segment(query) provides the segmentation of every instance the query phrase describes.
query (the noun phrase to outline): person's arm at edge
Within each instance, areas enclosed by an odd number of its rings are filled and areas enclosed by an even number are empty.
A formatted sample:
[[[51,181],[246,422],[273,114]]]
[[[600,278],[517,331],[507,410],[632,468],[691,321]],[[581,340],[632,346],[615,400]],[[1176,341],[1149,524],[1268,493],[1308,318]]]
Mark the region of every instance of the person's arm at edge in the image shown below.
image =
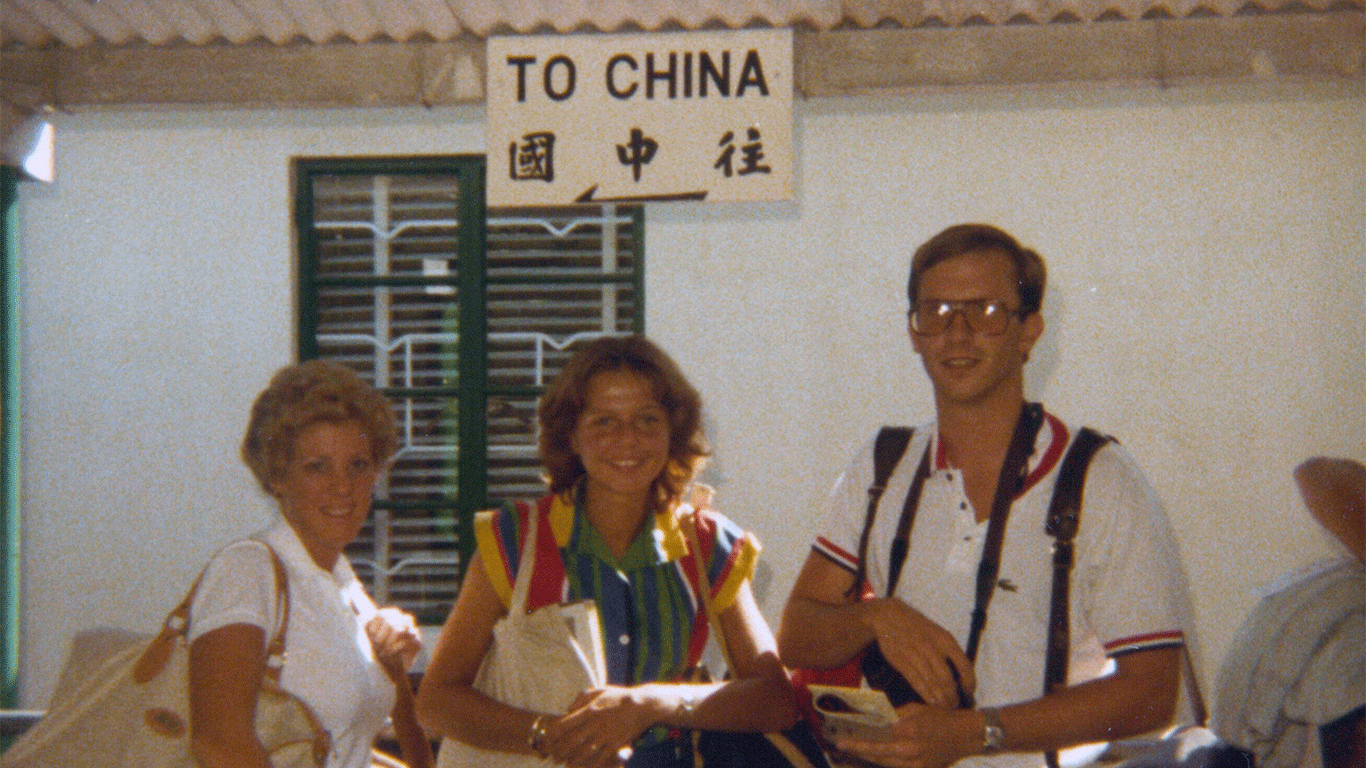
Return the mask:
[[[1063,748],[1081,743],[1125,738],[1153,731],[1171,723],[1175,712],[1180,682],[1182,648],[1169,647],[1133,651],[1113,657],[1117,668],[1111,675],[1067,688],[1037,700],[1001,710],[1003,729],[1006,734],[1005,749],[1013,751],[1038,751]]]
[[[395,607],[388,607],[377,611],[376,615],[365,625],[377,661],[395,687],[395,701],[390,714],[390,721],[405,763],[411,768],[431,768],[434,764],[430,741],[416,718],[413,692],[408,673],[421,649],[421,641],[413,616]]]
[[[1294,470],[1294,477],[1306,505],[1314,518],[1360,560],[1366,561],[1366,468],[1362,464],[1348,459],[1319,456],[1305,461]]]
[[[453,738],[484,749],[533,754],[528,737],[538,714],[506,705],[476,690],[473,685],[479,666],[492,644],[493,626],[506,612],[489,581],[482,558],[477,552],[472,558],[456,602],[444,625],[416,696],[416,708],[419,721],[430,734]]]
[[[196,761],[204,768],[270,768],[269,759],[255,732],[255,713],[257,699],[265,669],[265,634],[261,628],[250,624],[230,624],[210,631],[195,639],[189,649],[189,706],[191,751]]]

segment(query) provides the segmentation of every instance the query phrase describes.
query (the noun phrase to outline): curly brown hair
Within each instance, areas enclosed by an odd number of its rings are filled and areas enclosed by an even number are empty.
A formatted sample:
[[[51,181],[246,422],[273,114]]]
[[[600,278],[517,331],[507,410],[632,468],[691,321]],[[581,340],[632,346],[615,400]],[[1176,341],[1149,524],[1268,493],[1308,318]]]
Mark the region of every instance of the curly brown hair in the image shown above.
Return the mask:
[[[669,456],[664,469],[654,483],[652,493],[654,511],[666,509],[679,501],[685,489],[710,455],[710,448],[701,429],[701,397],[683,375],[675,362],[659,347],[641,335],[598,338],[579,347],[542,396],[538,409],[540,429],[539,454],[551,492],[560,493],[570,489],[585,475],[585,468],[571,445],[572,434],[584,409],[589,382],[597,374],[627,369],[641,375],[650,382],[657,401],[668,415],[670,427]]]
[[[241,450],[242,459],[268,494],[275,495],[272,485],[283,478],[299,434],[311,425],[322,422],[356,422],[369,438],[372,455],[376,467],[383,467],[398,448],[398,436],[392,407],[385,397],[348,367],[331,361],[316,359],[284,367],[275,373],[267,386],[254,400]]]

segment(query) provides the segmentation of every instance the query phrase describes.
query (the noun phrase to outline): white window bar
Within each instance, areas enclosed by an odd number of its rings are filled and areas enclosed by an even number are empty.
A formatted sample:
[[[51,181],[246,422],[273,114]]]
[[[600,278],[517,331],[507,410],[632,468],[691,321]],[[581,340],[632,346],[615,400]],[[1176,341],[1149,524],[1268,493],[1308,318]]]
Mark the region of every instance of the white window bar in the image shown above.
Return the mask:
[[[391,226],[387,223],[382,225],[373,222],[353,221],[332,221],[328,222],[320,221],[315,223],[315,229],[324,230],[334,230],[361,229],[369,231],[377,239],[388,241],[394,239],[404,232],[409,229],[429,228],[439,228],[456,229],[458,224],[455,219],[426,219],[424,220],[408,220],[396,226]]]
[[[375,382],[381,381],[389,365],[389,351],[391,296],[388,286],[376,285],[373,297],[373,326],[375,334],[373,372]],[[377,175],[372,178],[372,220],[374,233],[388,232],[390,228],[389,203],[389,176]],[[391,517],[389,508],[382,506],[374,511],[372,528],[375,559],[379,563],[387,563],[391,558]],[[379,236],[372,239],[373,263],[373,274],[378,277],[387,277],[391,270],[391,236]],[[384,602],[388,602],[390,571],[377,567],[371,589]],[[375,494],[384,500],[390,496],[386,474]]]
[[[601,225],[605,233],[611,227],[621,224],[629,224],[633,221],[630,216],[615,215],[615,204],[606,204],[604,208],[604,215],[596,217],[577,217],[572,219],[563,226],[558,227],[548,220],[539,218],[515,217],[490,217],[487,222],[487,227],[514,227],[539,226],[556,237],[563,237],[582,226]]]

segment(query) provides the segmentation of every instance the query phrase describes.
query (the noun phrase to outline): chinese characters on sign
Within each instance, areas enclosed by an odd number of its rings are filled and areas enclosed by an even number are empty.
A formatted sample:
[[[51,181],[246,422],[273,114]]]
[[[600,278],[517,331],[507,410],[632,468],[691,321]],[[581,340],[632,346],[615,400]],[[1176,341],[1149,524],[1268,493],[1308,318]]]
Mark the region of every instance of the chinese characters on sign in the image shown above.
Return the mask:
[[[506,150],[508,172],[488,174],[489,205],[536,205],[615,200],[774,200],[792,197],[791,30],[749,30],[699,33],[490,38],[488,45],[488,143],[492,157]]]
[[[746,130],[747,142],[741,146],[741,156],[738,174],[742,176],[752,173],[772,173],[770,166],[759,164],[764,157],[760,131],[756,128],[750,128]],[[733,159],[736,149],[734,132],[728,131],[723,136],[719,144],[724,149],[713,167],[723,170],[725,176],[730,177],[734,171],[733,166]]]
[[[621,165],[629,165],[632,169],[632,177],[634,182],[640,182],[642,165],[650,163],[658,149],[658,143],[653,139],[644,136],[639,127],[631,129],[630,146],[617,145],[617,155]]]
[[[509,177],[515,180],[539,180],[547,182],[554,182],[553,150],[554,151],[554,133],[542,132],[523,135],[521,143],[515,142],[509,147],[510,165]]]

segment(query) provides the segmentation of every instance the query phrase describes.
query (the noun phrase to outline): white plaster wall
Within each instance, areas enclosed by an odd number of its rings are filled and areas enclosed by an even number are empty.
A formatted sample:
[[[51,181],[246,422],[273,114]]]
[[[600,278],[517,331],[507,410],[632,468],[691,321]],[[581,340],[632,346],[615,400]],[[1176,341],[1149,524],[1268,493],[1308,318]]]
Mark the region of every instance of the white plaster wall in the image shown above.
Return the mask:
[[[723,508],[767,543],[757,588],[773,622],[818,525],[820,499],[852,448],[882,422],[916,422],[930,415],[930,394],[904,334],[904,284],[910,249],[942,227],[965,219],[998,222],[1038,249],[1049,262],[1048,329],[1030,365],[1028,392],[1062,414],[1115,433],[1139,459],[1170,512],[1194,587],[1206,683],[1259,586],[1334,549],[1301,509],[1289,472],[1314,452],[1366,458],[1366,334],[1359,320],[1366,298],[1366,89],[1359,84],[1325,86],[1092,90],[812,101],[797,106],[798,197],[782,204],[652,205],[647,212],[647,327],[676,356],[704,394],[716,457],[707,472]],[[24,703],[42,706],[75,630],[100,623],[150,628],[214,549],[264,522],[268,507],[235,457],[246,408],[269,374],[293,354],[289,163],[290,156],[482,152],[482,109],[313,112],[91,113],[58,119],[58,183],[20,189],[24,384]]]

